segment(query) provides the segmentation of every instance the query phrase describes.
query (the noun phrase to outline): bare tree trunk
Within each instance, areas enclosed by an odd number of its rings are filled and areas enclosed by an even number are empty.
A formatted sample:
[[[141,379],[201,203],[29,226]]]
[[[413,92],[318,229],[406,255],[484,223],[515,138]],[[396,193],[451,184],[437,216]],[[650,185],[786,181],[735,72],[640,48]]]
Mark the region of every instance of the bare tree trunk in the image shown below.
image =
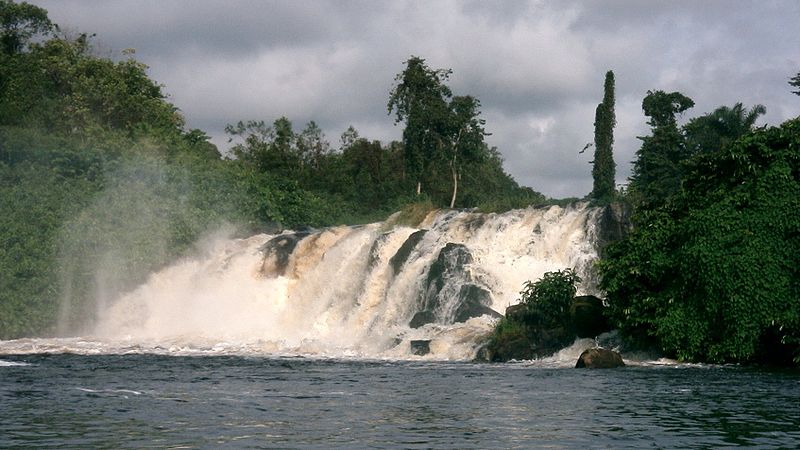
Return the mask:
[[[416,188],[416,194],[418,197],[421,193],[421,182],[418,181]]]
[[[457,194],[458,186],[458,174],[456,169],[455,164],[451,164],[451,170],[453,178],[453,190],[450,205],[450,209],[453,209],[455,204]]]

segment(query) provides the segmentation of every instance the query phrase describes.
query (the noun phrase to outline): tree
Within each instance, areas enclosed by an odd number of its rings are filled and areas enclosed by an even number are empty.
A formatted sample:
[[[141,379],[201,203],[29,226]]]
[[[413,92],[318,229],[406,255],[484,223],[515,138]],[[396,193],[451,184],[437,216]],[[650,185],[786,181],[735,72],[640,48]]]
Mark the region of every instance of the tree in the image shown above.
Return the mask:
[[[483,126],[485,121],[478,118],[480,102],[471,96],[456,96],[450,103],[450,114],[444,138],[439,137],[439,144],[443,154],[447,159],[453,181],[452,194],[449,207],[454,209],[462,167],[464,163],[478,160],[483,156],[482,152],[484,148],[483,138],[486,134]]]
[[[22,51],[28,43],[30,39],[37,35],[44,35],[50,33],[55,27],[48,17],[45,9],[23,2],[18,4],[10,0],[0,0],[0,52],[6,55],[13,55]]]
[[[615,164],[613,158],[613,129],[616,124],[615,113],[614,84],[614,75],[612,71],[608,71],[605,77],[603,102],[596,107],[595,126],[595,152],[592,172],[594,184],[591,196],[596,202],[607,203],[611,201],[615,194]]]
[[[787,363],[793,354],[796,363],[800,363],[800,218],[796,211],[800,208],[800,120],[795,119],[773,128],[759,128],[717,151],[698,155],[689,162],[683,181],[683,187],[667,204],[648,212],[646,219],[624,240],[609,247],[608,255],[600,265],[602,280],[600,287],[608,293],[610,317],[625,335],[652,342],[668,353],[682,359],[717,362],[744,362],[759,360]]]
[[[448,101],[453,93],[445,83],[452,71],[441,69],[430,69],[422,58],[413,56],[407,60],[405,70],[395,77],[396,84],[392,90],[387,106],[389,113],[395,112],[395,123],[405,122],[405,128],[403,132],[404,156],[407,176],[415,182],[417,194],[420,194],[423,180],[430,177],[431,166],[439,146],[449,114]]]
[[[792,78],[790,79],[789,84],[794,87],[796,88],[800,88],[800,72]],[[796,90],[798,91],[792,91],[795,95],[800,95],[800,89]]]
[[[646,207],[661,204],[667,198],[679,190],[682,171],[679,163],[686,157],[684,141],[677,126],[676,115],[694,106],[694,101],[678,92],[649,91],[642,104],[644,114],[650,118],[648,122],[652,130],[651,136],[639,137],[643,142],[637,153],[629,186],[635,204]]]
[[[733,107],[721,106],[711,113],[692,119],[682,128],[686,139],[686,149],[688,155],[703,153],[711,153],[729,145],[741,137],[753,130],[757,119],[767,111],[763,105],[756,105],[748,110],[740,103],[736,103]]]
[[[300,134],[296,136],[296,143],[297,149],[301,162],[304,166],[309,167],[313,170],[319,170],[322,159],[330,152],[330,144],[326,141],[324,133],[313,120],[307,124],[305,129]]]
[[[483,139],[486,134],[483,128],[485,121],[478,118],[480,103],[476,98],[469,96],[453,96],[451,90],[445,83],[452,71],[441,69],[435,70],[428,68],[423,59],[413,56],[406,62],[406,69],[396,77],[397,84],[391,92],[388,107],[389,113],[396,112],[396,123],[403,121],[407,124],[403,133],[404,155],[407,173],[416,183],[418,195],[424,180],[430,193],[439,200],[437,187],[442,185],[438,178],[441,172],[447,171],[452,178],[452,186],[449,204],[451,208],[455,206],[459,185],[459,180],[466,164],[480,160],[485,149]]]

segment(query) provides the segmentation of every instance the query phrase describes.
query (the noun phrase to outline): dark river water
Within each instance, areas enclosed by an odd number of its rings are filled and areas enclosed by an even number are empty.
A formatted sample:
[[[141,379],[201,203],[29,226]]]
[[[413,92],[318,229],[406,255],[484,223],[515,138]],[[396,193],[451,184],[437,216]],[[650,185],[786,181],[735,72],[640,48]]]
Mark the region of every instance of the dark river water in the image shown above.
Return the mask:
[[[492,365],[442,362],[390,362],[225,356],[160,356],[154,355],[92,356],[50,355],[1,356],[0,361],[0,447],[70,448],[216,448],[220,447],[291,448],[718,448],[722,447],[793,448],[800,446],[800,373],[727,367],[643,366],[609,370],[546,368],[523,364]]]

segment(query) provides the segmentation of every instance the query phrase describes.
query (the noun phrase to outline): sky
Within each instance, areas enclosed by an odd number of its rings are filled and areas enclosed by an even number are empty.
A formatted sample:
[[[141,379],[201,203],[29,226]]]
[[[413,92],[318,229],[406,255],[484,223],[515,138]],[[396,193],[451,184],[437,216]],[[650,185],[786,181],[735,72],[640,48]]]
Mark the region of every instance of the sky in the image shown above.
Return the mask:
[[[579,153],[593,138],[594,109],[602,99],[605,72],[613,69],[616,81],[615,157],[618,184],[626,184],[641,137],[649,133],[641,103],[648,90],[680,91],[697,104],[682,117],[682,122],[723,106],[763,104],[768,110],[758,124],[776,125],[800,114],[800,97],[792,94],[788,79],[800,72],[800,1],[678,0],[521,1],[451,0],[220,1],[200,0],[27,0],[49,11],[49,17],[69,33],[94,33],[97,54],[121,60],[123,50],[135,48],[135,58],[149,66],[149,75],[159,83],[185,117],[188,127],[205,130],[222,151],[229,147],[225,126],[239,121],[263,120],[269,123],[285,115],[299,132],[313,119],[336,148],[341,134],[351,125],[365,138],[387,142],[401,139],[402,129],[387,112],[388,94],[410,55],[422,57],[432,69],[453,69],[449,84],[455,95],[471,95],[480,99],[489,142],[503,154],[505,169],[520,183],[552,197],[582,197],[591,191],[591,150]]]

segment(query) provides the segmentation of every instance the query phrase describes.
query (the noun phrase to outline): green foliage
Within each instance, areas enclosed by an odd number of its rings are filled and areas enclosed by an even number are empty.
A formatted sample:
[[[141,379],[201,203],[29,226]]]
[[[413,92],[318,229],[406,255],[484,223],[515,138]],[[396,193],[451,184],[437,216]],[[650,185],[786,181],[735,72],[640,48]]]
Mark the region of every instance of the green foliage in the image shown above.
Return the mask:
[[[643,142],[641,147],[637,152],[629,187],[629,193],[634,205],[644,208],[658,207],[659,203],[680,190],[680,181],[682,174],[681,162],[685,157],[685,144],[677,125],[675,115],[683,112],[695,105],[691,99],[677,92],[667,93],[660,91],[649,91],[643,102],[644,113],[651,119],[647,122],[652,128],[652,135],[640,138]]]
[[[0,54],[11,55],[21,52],[28,44],[29,40],[36,35],[45,35],[52,31],[54,26],[47,16],[46,10],[25,2],[17,3],[10,0],[0,0]]]
[[[716,152],[732,143],[742,136],[752,131],[759,116],[766,114],[766,108],[762,105],[755,105],[748,112],[741,103],[736,103],[733,107],[721,106],[711,113],[703,116],[691,119],[682,129],[685,136],[687,157],[695,154]]]
[[[616,124],[614,90],[614,75],[612,71],[608,71],[605,78],[604,89],[604,97],[602,103],[598,104],[595,117],[595,134],[594,138],[595,150],[592,173],[593,179],[593,189],[590,196],[597,204],[607,204],[613,200],[616,192],[615,186],[615,164],[613,158],[613,129]]]
[[[777,127],[757,130],[718,150],[700,155],[688,164],[682,191],[668,199],[663,206],[640,214],[639,225],[627,239],[609,248],[608,258],[599,265],[603,279],[601,287],[608,292],[610,317],[622,331],[640,341],[649,341],[681,359],[720,362],[746,362],[761,358],[785,362],[785,353],[793,352],[800,362],[800,251],[800,121],[796,119]]]
[[[424,60],[418,57],[411,57],[406,63],[406,69],[398,75],[387,106],[390,114],[395,111],[396,123],[405,122],[406,126],[403,133],[403,155],[407,174],[419,190],[424,184],[426,192],[437,204],[455,207],[462,173],[470,172],[484,160],[491,157],[484,142],[484,120],[480,118],[480,102],[472,96],[453,96],[449,87],[445,83],[452,71],[442,69],[434,70],[427,67]],[[452,183],[448,203],[447,192],[443,187],[447,185],[443,178],[449,176]]]
[[[789,84],[794,87],[796,88],[800,88],[800,71],[799,73],[790,79]],[[795,95],[800,95],[800,89],[796,90],[798,91],[792,91]]]
[[[568,319],[570,305],[576,293],[577,285],[581,280],[573,269],[569,268],[562,271],[546,272],[541,279],[535,282],[528,281],[524,284],[523,289],[520,293],[520,303],[525,304],[529,311],[537,311],[542,317],[546,324],[556,325],[565,323]]]

